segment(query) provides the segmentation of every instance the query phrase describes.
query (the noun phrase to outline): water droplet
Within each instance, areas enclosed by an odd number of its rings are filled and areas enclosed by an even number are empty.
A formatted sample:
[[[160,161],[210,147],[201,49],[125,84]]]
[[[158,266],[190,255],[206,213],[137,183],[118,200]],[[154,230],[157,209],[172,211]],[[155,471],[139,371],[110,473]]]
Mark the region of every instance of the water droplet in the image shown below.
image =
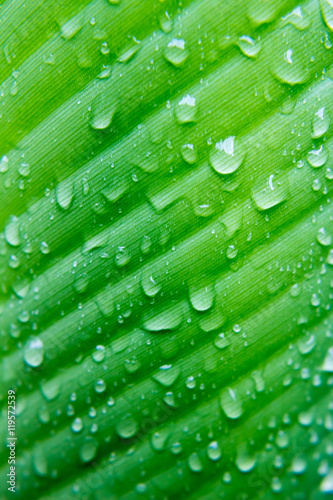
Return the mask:
[[[233,136],[231,136],[222,141],[222,140],[215,144],[215,148],[211,151],[210,156],[210,163],[214,170],[219,173],[225,175],[230,174],[234,172],[240,167],[244,160],[246,155],[245,150],[240,141]]]
[[[132,417],[128,416],[126,418],[118,422],[116,426],[116,431],[119,436],[120,437],[124,439],[128,439],[132,437],[137,433],[138,429],[138,424]]]
[[[210,460],[211,459],[212,461],[216,461],[220,459],[222,455],[219,445],[217,441],[212,441],[212,442],[208,444],[207,450],[207,454]]]
[[[52,401],[58,397],[60,393],[60,385],[59,381],[55,378],[49,380],[49,381],[45,380],[40,383],[40,386],[41,392],[44,398],[48,401]]]
[[[190,300],[193,307],[195,309],[198,311],[205,311],[211,308],[213,304],[215,297],[215,291],[213,285],[208,285],[208,286],[200,288],[191,287],[189,292],[190,296]]]
[[[287,14],[286,16],[282,17],[282,20],[284,24],[290,24],[292,25],[299,30],[304,30],[310,27],[310,20],[308,15],[307,14],[304,9],[302,10],[301,6],[297,6],[292,12]]]
[[[322,145],[321,144],[320,148],[311,150],[307,155],[307,160],[310,165],[314,168],[319,168],[323,166],[327,162],[328,156],[328,150]]]
[[[327,260],[326,260],[328,264],[333,266],[333,249],[330,249],[328,253]]]
[[[42,364],[44,357],[44,348],[43,343],[41,339],[33,336],[28,341],[25,347],[24,352],[24,360],[27,365],[33,367],[38,367]]]
[[[117,61],[121,63],[126,63],[130,61],[138,52],[141,46],[140,41],[136,40],[133,36],[133,45],[126,50],[118,57]]]
[[[237,457],[235,462],[237,467],[241,472],[246,473],[250,472],[254,468],[256,463],[256,459],[255,456],[253,456],[249,455],[246,449],[240,449],[238,452]]]
[[[74,433],[76,433],[80,432],[83,428],[83,423],[81,418],[80,417],[76,417],[78,418],[75,418],[71,425],[71,428]]]
[[[277,80],[290,85],[302,84],[306,82],[310,76],[307,66],[307,62],[304,56],[304,46],[305,42],[302,39],[302,35],[293,25],[288,25],[282,30],[276,30],[269,40],[270,54],[270,68],[272,73],[276,78]]]
[[[192,97],[188,94],[176,104],[175,109],[175,113],[177,120],[180,124],[195,122],[197,118],[197,111],[196,98]]]
[[[190,377],[187,377],[185,384],[187,388],[191,390],[195,388],[196,386],[196,381],[194,377],[192,376],[188,376]]]
[[[289,187],[285,181],[286,180],[277,180],[275,174],[271,174],[266,180],[265,184],[258,184],[253,186],[251,190],[251,194],[252,198],[256,205],[259,210],[267,210],[283,202],[287,199],[289,192]]]
[[[226,255],[228,259],[235,259],[237,257],[238,251],[235,245],[229,245],[226,252]]]
[[[180,67],[184,64],[190,54],[186,48],[186,44],[183,39],[173,38],[168,44],[165,50],[164,55],[167,61],[176,67]]]
[[[158,432],[156,432],[152,435],[151,442],[152,447],[156,450],[160,451],[164,449],[168,438],[170,433],[166,430],[162,430]]]
[[[172,19],[167,11],[165,11],[160,15],[159,20],[159,24],[161,28],[164,33],[168,33],[172,31],[173,25]]]
[[[255,58],[257,56],[261,49],[261,45],[260,41],[257,41],[248,36],[241,36],[238,41],[237,44],[244,55],[251,58]]]
[[[92,128],[96,130],[103,130],[109,127],[115,114],[117,107],[117,103],[108,96],[101,93],[96,96],[92,103],[91,108],[91,115],[89,123]]]
[[[188,460],[188,464],[190,469],[194,472],[199,472],[202,470],[203,466],[197,453],[193,453],[189,456]]]
[[[19,225],[19,221],[17,217],[12,217],[11,221],[6,225],[4,230],[5,238],[8,244],[12,246],[19,246],[21,242],[20,237]]]
[[[317,293],[313,293],[315,294],[312,294],[311,299],[310,301],[312,306],[315,307],[316,307],[320,306],[321,302],[320,297]]]
[[[236,419],[241,416],[243,412],[241,400],[237,397],[235,392],[232,388],[228,388],[223,391],[220,397],[220,401],[221,407],[227,417],[231,419]]]
[[[22,162],[18,168],[18,172],[20,175],[24,177],[28,177],[30,174],[30,167],[28,163]]]
[[[164,397],[163,400],[168,406],[173,407],[177,407],[177,405],[173,392],[169,391],[171,392],[167,392]]]
[[[0,173],[4,173],[8,171],[9,165],[9,161],[6,155],[3,155],[0,160]]]
[[[168,387],[174,384],[175,380],[176,381],[180,374],[180,368],[177,366],[167,365],[163,365],[162,367],[161,365],[159,372],[155,373],[152,377],[162,385]]]
[[[45,455],[43,450],[37,450],[33,452],[33,458],[32,456],[33,462],[33,467],[35,472],[38,476],[43,477],[47,476],[48,472],[48,466],[47,459]]]
[[[85,442],[81,447],[79,451],[79,455],[82,462],[85,463],[92,461],[95,458],[97,451],[98,444],[95,439],[94,439],[90,437],[85,438]]]
[[[191,165],[197,162],[198,160],[198,155],[196,149],[193,144],[186,144],[182,146],[181,150],[181,154],[185,162],[186,162]]]
[[[290,289],[290,293],[291,297],[295,298],[299,296],[301,292],[301,288],[299,284],[295,283],[297,284],[292,285],[292,287]]]
[[[224,333],[220,333],[215,339],[214,341],[214,345],[219,349],[223,349],[227,348],[230,344],[230,341],[227,340]]]
[[[69,208],[72,202],[74,194],[74,187],[73,183],[70,179],[66,179],[58,184],[56,188],[56,197],[58,205],[63,209],[66,210]]]
[[[83,272],[77,275],[75,275],[73,286],[76,292],[80,294],[85,292],[87,290],[89,283],[89,278],[88,274]]]
[[[323,227],[318,230],[318,232],[316,238],[319,244],[320,244],[323,246],[330,246],[332,243],[332,237],[324,227]]]
[[[50,253],[50,248],[48,244],[44,241],[40,243],[40,249],[41,253],[44,253],[42,254],[46,255]]]
[[[321,137],[328,131],[330,123],[330,119],[326,110],[324,106],[316,112],[314,117],[312,121],[312,137],[316,139]]]
[[[95,348],[94,352],[92,354],[92,358],[96,363],[100,363],[104,361],[105,359],[106,352],[105,351],[105,347],[102,345],[97,345]]]
[[[321,13],[324,21],[327,26],[330,30],[333,30],[333,0],[320,0]]]
[[[141,279],[141,285],[143,289],[143,290],[148,297],[154,297],[161,289],[161,285],[159,285],[157,277],[156,277],[149,273],[144,273]]]
[[[22,310],[18,316],[18,321],[21,323],[27,323],[29,321],[30,317],[30,315],[28,311],[24,310],[23,311]]]
[[[106,384],[104,380],[102,379],[98,379],[95,384],[94,388],[96,393],[103,393],[106,389]]]
[[[299,456],[294,458],[291,465],[291,469],[294,474],[302,474],[305,472],[307,465],[306,460],[303,458]]]
[[[321,371],[332,373],[333,371],[333,349],[331,346],[328,350],[321,368],[323,370]]]
[[[309,335],[306,335],[298,341],[298,348],[301,354],[305,354],[304,355],[309,353],[313,350],[316,345],[316,339],[315,335],[311,334],[307,334]]]
[[[61,27],[61,35],[65,40],[69,40],[73,38],[82,28],[83,26],[83,22],[82,17],[80,14],[72,18]]]

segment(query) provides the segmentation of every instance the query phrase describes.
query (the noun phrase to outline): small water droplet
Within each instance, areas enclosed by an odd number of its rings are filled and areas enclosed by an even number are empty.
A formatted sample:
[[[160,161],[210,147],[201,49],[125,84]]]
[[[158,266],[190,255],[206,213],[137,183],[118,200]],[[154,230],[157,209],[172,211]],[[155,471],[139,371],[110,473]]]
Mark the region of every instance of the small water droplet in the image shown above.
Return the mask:
[[[177,366],[167,365],[163,365],[162,367],[161,365],[159,372],[158,372],[153,375],[153,379],[157,381],[162,385],[168,387],[174,384],[175,380],[176,381],[180,374],[180,368]]]
[[[191,165],[196,163],[198,160],[198,155],[196,149],[193,144],[186,144],[182,146],[181,150],[181,154],[185,162],[186,162]]]
[[[18,218],[14,217],[12,217],[10,222],[6,225],[4,230],[5,238],[8,244],[12,246],[19,246],[21,242],[20,237],[19,222]]]
[[[332,243],[332,237],[330,233],[323,227],[318,230],[316,238],[319,244],[320,244],[323,246],[330,246]]]
[[[4,173],[8,171],[9,165],[9,161],[6,155],[3,155],[0,160],[0,173]]]
[[[92,354],[92,358],[96,363],[100,363],[104,361],[106,356],[105,347],[102,345],[97,345],[95,348],[94,352]]]
[[[103,130],[108,128],[111,124],[113,118],[115,114],[117,107],[117,103],[108,96],[101,93],[96,96],[91,105],[91,114],[89,123],[92,128],[96,130]]]
[[[130,416],[126,416],[123,420],[119,421],[116,426],[116,431],[119,436],[120,437],[124,439],[128,439],[132,437],[137,433],[138,429],[138,425],[136,421],[131,417]]]
[[[106,389],[106,384],[104,380],[102,379],[98,379],[95,384],[94,388],[96,393],[103,393]]]
[[[40,249],[41,253],[44,253],[42,254],[46,255],[50,253],[50,248],[48,244],[44,241],[40,243]]]

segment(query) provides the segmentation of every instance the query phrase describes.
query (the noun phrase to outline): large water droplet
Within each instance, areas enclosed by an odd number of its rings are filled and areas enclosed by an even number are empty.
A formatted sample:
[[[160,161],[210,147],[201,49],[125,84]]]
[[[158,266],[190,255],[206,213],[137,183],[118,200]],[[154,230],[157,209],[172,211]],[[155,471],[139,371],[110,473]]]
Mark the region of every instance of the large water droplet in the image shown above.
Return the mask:
[[[245,149],[238,139],[237,140],[234,136],[230,136],[223,141],[222,140],[216,143],[215,147],[210,153],[210,163],[215,170],[217,172],[224,175],[230,174],[236,171],[244,161],[246,154]]]
[[[72,18],[61,27],[61,35],[65,40],[69,40],[71,39],[82,29],[83,25],[83,21],[82,17],[79,13],[78,15]]]
[[[323,227],[318,230],[316,238],[319,244],[320,244],[323,246],[330,246],[332,243],[332,237],[330,233]]]
[[[193,307],[198,311],[205,311],[211,308],[213,304],[215,296],[215,291],[213,285],[209,285],[201,288],[191,287],[190,290],[190,300]]]
[[[243,410],[242,409],[242,404],[240,399],[236,397],[236,392],[232,388],[228,388],[223,391],[220,397],[220,401],[221,407],[227,417],[231,419],[235,419],[239,418],[242,414]]]
[[[321,368],[322,370],[323,371],[331,373],[333,372],[333,347],[330,347],[328,350],[324,360]]]
[[[164,55],[167,61],[168,61],[176,67],[181,67],[185,62],[188,57],[189,53],[186,48],[186,44],[183,39],[173,38],[168,44],[165,50]]]
[[[56,198],[59,205],[62,209],[67,210],[70,206],[72,202],[74,194],[74,185],[71,179],[66,179],[58,184],[56,188]]]
[[[333,30],[333,0],[320,0],[321,13],[325,23],[330,30]]]
[[[102,345],[97,345],[95,348],[94,352],[92,354],[92,358],[96,363],[100,363],[104,361],[105,359],[106,352],[105,351],[105,347]]]
[[[213,441],[208,445],[207,450],[207,454],[210,460],[215,461],[220,459],[222,455],[221,450],[217,441]]]
[[[255,58],[257,56],[261,49],[261,45],[260,41],[257,41],[248,36],[241,36],[238,41],[237,44],[244,55],[251,58]]]
[[[197,107],[196,98],[191,96],[188,94],[184,97],[176,104],[175,109],[176,118],[180,124],[195,122],[197,118]]]
[[[301,6],[297,6],[292,12],[287,14],[286,16],[282,17],[283,24],[290,24],[292,25],[299,30],[304,30],[310,27],[310,20],[309,16],[304,9],[301,8]]]
[[[266,180],[265,184],[258,184],[252,187],[251,191],[251,195],[254,202],[259,210],[267,210],[283,202],[287,199],[289,192],[289,187],[287,184],[287,179],[280,180],[276,178],[275,174],[271,174]]]
[[[247,451],[246,449],[241,448],[238,452],[237,457],[235,462],[237,467],[241,472],[246,473],[250,472],[254,467],[256,463],[256,459],[255,456],[251,456]]]
[[[127,416],[126,418],[118,422],[116,426],[116,431],[119,436],[124,439],[128,439],[134,436],[136,433],[138,429],[138,425],[136,421],[130,416]]]
[[[24,360],[27,365],[33,367],[38,367],[42,364],[44,357],[44,347],[43,343],[41,339],[37,337],[30,337],[25,347],[24,352]]]
[[[307,62],[304,56],[304,42],[301,34],[294,26],[288,25],[282,30],[277,30],[268,41],[270,54],[269,56],[270,66],[270,70],[277,80],[291,85],[302,84],[306,82],[310,76],[310,73],[307,67]]]
[[[180,368],[177,366],[167,365],[163,365],[162,367],[161,365],[159,372],[155,373],[152,377],[162,385],[168,387],[174,384],[174,383],[179,376],[180,374]]]
[[[78,418],[75,418],[71,425],[71,428],[74,433],[76,433],[80,432],[83,428],[83,423],[81,418],[80,417],[76,417]]]
[[[85,442],[81,447],[79,451],[79,455],[82,462],[85,463],[92,461],[95,458],[97,451],[98,444],[95,439],[94,439],[90,437],[85,438]]]
[[[9,165],[9,161],[7,156],[5,155],[3,155],[0,160],[0,173],[4,173],[8,171]]]
[[[314,168],[318,168],[324,166],[328,158],[328,150],[322,144],[318,149],[314,149],[308,152],[307,156],[307,160],[310,165]]]
[[[96,130],[103,130],[107,128],[111,125],[112,120],[117,108],[117,103],[109,97],[108,93],[102,93],[97,95],[93,101],[91,107],[91,115],[89,123],[92,128]]]
[[[312,122],[312,137],[316,139],[321,137],[328,131],[330,123],[330,119],[326,110],[325,107],[321,107],[315,114],[315,115]]]
[[[143,273],[141,280],[141,285],[143,289],[143,290],[148,297],[153,297],[161,290],[161,286],[157,277],[153,276],[150,272],[146,273]]]
[[[189,456],[188,460],[188,464],[190,469],[194,472],[199,472],[202,470],[203,466],[201,461],[197,453],[193,453]]]
[[[6,225],[4,230],[5,238],[8,244],[12,246],[19,246],[21,241],[20,239],[19,222],[18,218],[14,217],[12,217],[11,221]]]

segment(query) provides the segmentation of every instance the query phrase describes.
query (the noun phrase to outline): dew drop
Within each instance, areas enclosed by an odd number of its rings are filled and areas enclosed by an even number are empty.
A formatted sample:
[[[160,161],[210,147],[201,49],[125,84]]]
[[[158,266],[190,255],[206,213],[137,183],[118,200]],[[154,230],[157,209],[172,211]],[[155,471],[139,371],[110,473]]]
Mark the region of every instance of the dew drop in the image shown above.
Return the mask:
[[[112,100],[107,98],[108,97],[101,93],[96,96],[91,105],[91,114],[89,123],[92,128],[96,130],[103,130],[108,128],[111,124],[113,118],[115,114],[117,107],[117,103]]]
[[[11,221],[6,225],[4,230],[5,238],[8,244],[12,246],[19,246],[21,242],[20,237],[19,225],[19,221],[17,217],[12,217]]]
[[[241,36],[238,41],[237,44],[240,49],[244,55],[251,58],[255,58],[257,56],[261,49],[261,45],[260,41],[257,41],[248,36]]]
[[[73,183],[70,179],[66,179],[58,184],[56,188],[56,199],[58,204],[63,210],[67,210],[70,206],[72,202],[74,195],[74,187]]]
[[[186,44],[183,39],[173,38],[168,44],[165,50],[164,55],[167,61],[176,67],[180,67],[184,64],[190,54],[186,48]]]
[[[328,150],[322,145],[321,144],[320,148],[311,150],[307,155],[307,160],[310,165],[314,168],[319,168],[323,166],[324,166],[327,161],[328,157]]]
[[[191,165],[196,163],[198,160],[198,156],[197,151],[193,144],[184,144],[181,149],[181,154],[184,161]]]
[[[183,124],[187,123],[196,122],[197,116],[197,109],[196,98],[192,97],[188,94],[182,98],[176,105],[175,109],[175,113],[178,123]]]
[[[216,143],[215,148],[211,151],[210,156],[210,163],[214,170],[219,173],[225,175],[233,173],[240,167],[244,160],[246,155],[245,150],[240,141],[233,136],[231,136]]]
[[[33,367],[38,367],[42,364],[44,357],[44,347],[43,343],[41,339],[37,337],[30,337],[25,347],[24,352],[24,360],[27,365]]]
[[[132,417],[128,416],[126,418],[118,422],[116,426],[116,431],[119,437],[123,438],[124,439],[128,439],[132,437],[137,433],[138,429],[138,424]]]
[[[314,117],[312,121],[312,137],[316,139],[321,137],[328,131],[330,123],[330,119],[328,116],[327,112],[324,107],[322,107],[316,112]]]
[[[76,417],[78,418],[75,418],[71,425],[71,428],[74,433],[79,433],[83,428],[83,423],[81,418],[80,417]]]
[[[4,173],[8,171],[9,165],[9,161],[7,156],[5,155],[3,155],[0,160],[0,173]]]
[[[180,374],[180,368],[177,366],[168,365],[165,365],[161,366],[159,371],[153,375],[153,379],[154,379],[162,385],[168,387],[172,386],[179,376]]]
[[[320,4],[321,12],[323,19],[325,23],[330,30],[333,30],[333,0],[320,0]],[[333,479],[333,475],[332,473],[332,477]]]
[[[330,246],[332,243],[332,237],[324,227],[323,227],[318,230],[318,232],[316,238],[319,244],[320,244],[323,246]]]
[[[199,288],[191,287],[189,292],[190,296],[190,301],[194,309],[198,311],[205,311],[211,308],[213,304],[215,297],[215,291],[213,286],[210,285],[205,287]]]
[[[97,451],[98,444],[95,439],[88,437],[87,437],[84,444],[80,447],[79,454],[80,458],[83,463],[87,463],[91,461],[95,458]]]
[[[208,444],[207,450],[207,454],[210,460],[215,461],[219,460],[220,459],[222,455],[219,445],[217,441],[212,441],[212,442]]]
[[[104,380],[102,379],[98,379],[95,384],[94,388],[96,393],[103,393],[106,389],[106,384]]]
[[[203,468],[202,462],[201,462],[199,457],[197,453],[193,453],[189,456],[188,460],[188,464],[190,469],[194,472],[200,472]]]
[[[289,192],[289,186],[284,182],[275,179],[275,174],[271,174],[266,180],[265,184],[259,185],[254,185],[251,190],[251,196],[257,207],[261,211],[267,210],[283,202],[287,199]]]
[[[105,351],[105,347],[102,345],[97,345],[95,348],[94,352],[92,354],[92,358],[96,363],[100,363],[104,361],[105,359],[106,352]]]
[[[228,388],[223,391],[220,397],[220,401],[221,407],[225,414],[229,419],[236,419],[241,416],[243,412],[241,400],[237,397],[235,392],[232,388]]]

